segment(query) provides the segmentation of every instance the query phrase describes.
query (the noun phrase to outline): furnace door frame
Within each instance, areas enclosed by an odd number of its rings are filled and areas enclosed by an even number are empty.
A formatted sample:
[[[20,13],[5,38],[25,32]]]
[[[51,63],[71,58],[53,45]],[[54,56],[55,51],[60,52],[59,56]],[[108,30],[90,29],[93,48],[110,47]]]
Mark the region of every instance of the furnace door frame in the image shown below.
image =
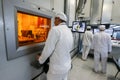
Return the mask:
[[[38,7],[34,5],[34,6],[24,2],[22,2],[19,0],[18,1],[14,0],[3,0],[3,9],[4,15],[5,31],[6,47],[7,56],[7,60],[11,60],[18,57],[28,54],[35,53],[41,53],[42,50],[44,46],[45,42],[36,44],[33,44],[21,47],[18,47],[18,34],[15,33],[17,33],[17,29],[16,25],[17,27],[16,14],[17,10],[18,10],[32,14],[34,14],[40,16],[46,17],[51,19],[51,28],[53,25],[54,18],[53,20],[54,13],[48,10],[40,10],[39,7]]]

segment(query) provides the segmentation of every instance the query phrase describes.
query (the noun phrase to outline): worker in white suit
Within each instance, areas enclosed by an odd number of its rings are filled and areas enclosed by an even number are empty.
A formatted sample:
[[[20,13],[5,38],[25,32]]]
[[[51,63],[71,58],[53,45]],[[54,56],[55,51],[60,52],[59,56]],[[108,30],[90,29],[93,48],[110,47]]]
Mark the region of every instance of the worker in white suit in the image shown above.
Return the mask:
[[[46,41],[45,46],[40,57],[38,59],[41,65],[42,64],[43,64],[49,56],[50,60],[49,65],[49,69],[47,75],[47,80],[67,80],[67,76],[69,71],[71,68],[71,58],[70,51],[72,50],[73,44],[73,36],[71,31],[66,24],[67,18],[65,14],[61,12],[56,14],[54,23],[55,25],[50,31],[48,35],[48,37]]]
[[[82,56],[82,60],[85,60],[83,61],[87,60],[87,57],[90,50],[93,37],[93,34],[91,30],[91,26],[87,26],[87,28],[83,36],[83,44],[82,42],[83,47]]]
[[[107,61],[108,55],[111,51],[112,49],[111,39],[110,35],[104,32],[105,28],[105,25],[100,25],[99,28],[100,32],[95,34],[93,38],[92,47],[92,48],[94,52],[94,71],[97,72],[101,72],[105,74],[106,74],[107,65]],[[101,66],[102,70],[100,71],[99,67],[100,57],[101,59]]]

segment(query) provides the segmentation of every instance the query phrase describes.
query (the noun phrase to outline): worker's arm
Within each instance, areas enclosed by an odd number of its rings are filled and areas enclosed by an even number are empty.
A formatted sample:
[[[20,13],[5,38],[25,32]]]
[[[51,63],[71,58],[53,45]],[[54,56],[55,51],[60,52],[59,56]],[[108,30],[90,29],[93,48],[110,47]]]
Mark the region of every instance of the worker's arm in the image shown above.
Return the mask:
[[[40,57],[39,56],[39,60],[40,64],[43,64],[47,59],[51,54],[52,56],[53,51],[54,53],[55,46],[59,38],[58,37],[58,33],[55,29],[51,29],[49,33],[48,37],[46,41],[45,46]]]

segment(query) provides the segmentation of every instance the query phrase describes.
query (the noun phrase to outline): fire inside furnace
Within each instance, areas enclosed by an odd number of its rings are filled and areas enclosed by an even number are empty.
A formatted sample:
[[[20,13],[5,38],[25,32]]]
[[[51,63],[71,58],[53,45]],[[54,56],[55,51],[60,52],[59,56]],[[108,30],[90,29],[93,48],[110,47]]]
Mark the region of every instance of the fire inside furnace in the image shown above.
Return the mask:
[[[44,17],[40,16],[38,16],[22,12],[18,11],[17,13],[17,17],[18,31],[18,40],[19,46],[30,45],[28,44],[38,43],[45,42],[48,35],[48,33],[51,27],[51,19],[49,18]]]

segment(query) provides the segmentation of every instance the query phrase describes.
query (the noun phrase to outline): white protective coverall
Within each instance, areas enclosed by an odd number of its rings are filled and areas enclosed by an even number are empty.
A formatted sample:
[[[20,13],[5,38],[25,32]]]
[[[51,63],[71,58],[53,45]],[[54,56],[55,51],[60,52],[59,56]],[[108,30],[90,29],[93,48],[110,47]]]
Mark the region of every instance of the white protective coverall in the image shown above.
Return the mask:
[[[83,45],[82,43],[83,46],[82,59],[85,60],[87,59],[88,54],[90,50],[93,37],[93,33],[89,30],[85,31],[85,32],[83,36]]]
[[[102,68],[101,66],[102,70],[102,73],[106,73],[107,62],[108,52],[111,52],[112,48],[111,47],[111,39],[110,35],[104,32],[105,31],[100,31],[100,32],[95,34],[93,38],[92,47],[93,50],[94,48],[94,68],[95,72],[96,72],[100,71],[99,66],[99,62],[101,57],[101,64]]]
[[[65,23],[60,23],[56,28],[56,26],[51,29],[49,33],[48,37],[46,41],[45,46],[43,50],[42,54],[39,59],[39,61],[41,64],[44,63],[47,58],[50,57],[49,69],[47,75],[47,80],[67,80],[67,76],[69,71],[71,68],[71,58],[70,51],[72,50],[73,44],[73,36],[71,31],[67,26]]]

